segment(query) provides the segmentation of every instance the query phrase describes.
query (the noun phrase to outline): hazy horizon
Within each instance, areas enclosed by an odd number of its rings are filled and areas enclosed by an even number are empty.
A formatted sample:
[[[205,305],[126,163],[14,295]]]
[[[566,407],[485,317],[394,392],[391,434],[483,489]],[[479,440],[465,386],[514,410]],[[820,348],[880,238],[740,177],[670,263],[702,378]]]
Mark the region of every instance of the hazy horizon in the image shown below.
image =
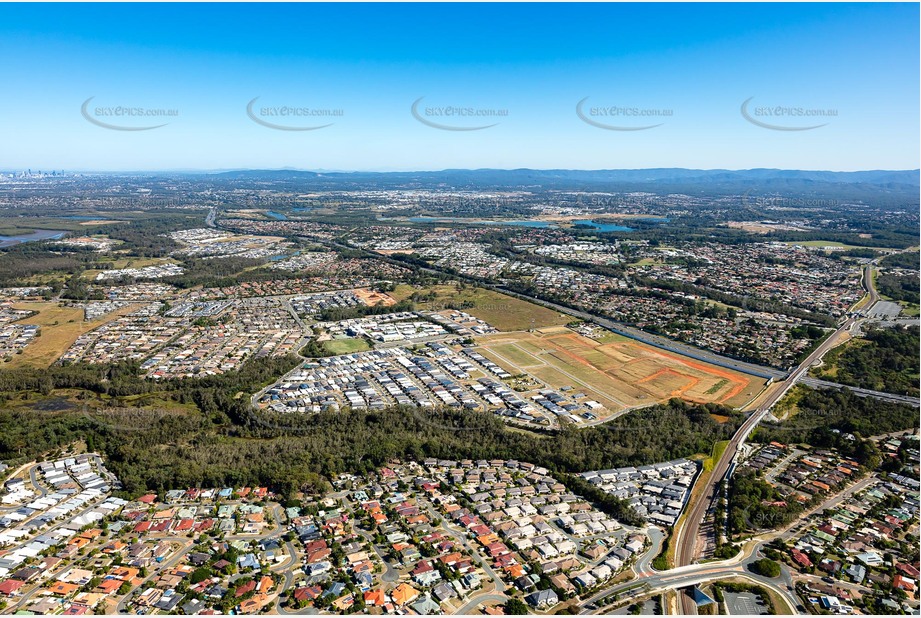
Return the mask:
[[[46,168],[22,166],[2,168],[3,173],[18,173],[22,172],[45,173],[59,172],[77,174],[109,174],[154,173],[201,174],[240,172],[278,172],[285,171],[324,174],[351,174],[374,173],[384,174],[415,173],[433,173],[457,171],[477,172],[496,171],[504,172],[523,171],[550,172],[554,171],[577,172],[611,172],[673,170],[708,172],[740,172],[763,171],[846,174],[850,173],[891,172],[921,172],[921,168],[873,168],[846,170],[811,168],[778,168],[774,167],[734,168],[657,167],[630,168],[626,167],[613,168],[553,168],[509,167],[505,168],[487,167],[466,167],[421,169],[423,168],[401,169],[339,169],[305,168],[287,166],[277,167],[183,168],[137,169],[114,170],[110,169],[74,169],[50,167]]]

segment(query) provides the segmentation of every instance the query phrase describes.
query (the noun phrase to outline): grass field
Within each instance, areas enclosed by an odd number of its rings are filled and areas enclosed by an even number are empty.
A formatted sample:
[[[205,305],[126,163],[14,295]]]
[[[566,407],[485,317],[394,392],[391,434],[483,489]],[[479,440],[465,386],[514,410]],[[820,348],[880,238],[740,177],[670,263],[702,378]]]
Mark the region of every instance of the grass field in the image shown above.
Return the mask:
[[[902,307],[901,317],[918,317],[921,309],[918,304],[910,303],[906,301],[899,301],[899,303]]]
[[[676,397],[699,403],[715,402],[735,407],[743,405],[760,391],[764,382],[755,378],[668,353],[622,337],[610,342],[594,341],[565,328],[553,327],[532,332],[502,333],[477,338],[478,350],[512,374],[529,373],[555,388],[568,386],[583,392],[603,405],[612,413],[633,407],[646,405]]]
[[[55,302],[25,302],[13,304],[14,308],[37,311],[37,315],[24,319],[20,323],[41,325],[40,334],[24,349],[22,354],[16,354],[6,366],[11,367],[26,366],[47,367],[54,363],[74,342],[82,334],[135,309],[134,305],[129,305],[91,322],[84,322],[83,317],[84,313],[82,309],[73,307],[63,307]]]
[[[631,341],[630,338],[624,336],[610,331],[605,331],[601,336],[596,339],[599,343],[605,344],[603,343],[624,342]]]
[[[408,298],[415,290],[424,293],[434,290],[436,297],[433,302],[416,304],[420,310],[444,309],[446,304],[452,303],[458,306],[462,303],[471,303],[470,307],[463,310],[502,331],[518,331],[533,328],[537,329],[554,326],[561,326],[572,322],[576,319],[544,307],[483,288],[468,286],[464,290],[454,285],[440,285],[419,290],[407,285],[400,285],[391,295],[398,301]]]
[[[371,349],[368,343],[365,339],[357,338],[352,338],[348,339],[336,339],[323,342],[323,347],[333,354],[338,355],[347,354],[364,351]]]

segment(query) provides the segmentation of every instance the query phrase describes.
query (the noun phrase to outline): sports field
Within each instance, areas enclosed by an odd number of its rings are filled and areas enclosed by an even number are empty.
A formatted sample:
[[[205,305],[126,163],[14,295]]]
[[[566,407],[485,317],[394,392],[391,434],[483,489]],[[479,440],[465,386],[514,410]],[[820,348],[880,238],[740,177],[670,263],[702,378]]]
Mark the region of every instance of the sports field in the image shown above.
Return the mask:
[[[568,386],[585,393],[606,407],[609,415],[630,407],[646,405],[676,397],[699,403],[719,403],[734,407],[744,404],[758,393],[765,384],[762,380],[664,351],[624,338],[603,342],[594,341],[564,327],[553,327],[530,332],[502,333],[477,338],[478,350],[513,374],[529,373],[555,388]]]

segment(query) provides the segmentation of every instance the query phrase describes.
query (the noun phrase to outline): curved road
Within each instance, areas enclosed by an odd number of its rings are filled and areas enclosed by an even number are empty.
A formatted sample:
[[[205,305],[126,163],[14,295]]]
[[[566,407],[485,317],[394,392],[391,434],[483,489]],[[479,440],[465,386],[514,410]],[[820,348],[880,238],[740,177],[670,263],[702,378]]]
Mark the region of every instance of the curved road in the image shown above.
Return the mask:
[[[649,575],[602,590],[584,601],[583,605],[604,604],[605,599],[621,592],[635,588],[639,582],[645,584],[647,588],[643,593],[643,597],[650,594],[687,587],[692,585],[729,578],[744,578],[769,589],[782,597],[792,610],[799,603],[794,595],[788,588],[794,585],[788,569],[782,568],[781,576],[777,578],[767,578],[749,571],[749,565],[761,558],[760,550],[762,543],[751,546],[748,552],[725,561],[693,565],[662,572],[656,571]],[[694,614],[694,608],[685,607],[683,614]],[[583,609],[581,614],[590,614],[593,610]]]

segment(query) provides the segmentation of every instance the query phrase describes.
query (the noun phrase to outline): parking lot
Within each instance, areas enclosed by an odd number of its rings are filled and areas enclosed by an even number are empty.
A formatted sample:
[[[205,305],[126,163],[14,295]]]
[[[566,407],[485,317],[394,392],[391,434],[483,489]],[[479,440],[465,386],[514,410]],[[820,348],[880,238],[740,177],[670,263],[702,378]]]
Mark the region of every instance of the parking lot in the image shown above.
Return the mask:
[[[758,596],[752,593],[736,593],[724,591],[723,595],[730,614],[731,615],[765,615],[769,613],[767,608],[761,601]]]

